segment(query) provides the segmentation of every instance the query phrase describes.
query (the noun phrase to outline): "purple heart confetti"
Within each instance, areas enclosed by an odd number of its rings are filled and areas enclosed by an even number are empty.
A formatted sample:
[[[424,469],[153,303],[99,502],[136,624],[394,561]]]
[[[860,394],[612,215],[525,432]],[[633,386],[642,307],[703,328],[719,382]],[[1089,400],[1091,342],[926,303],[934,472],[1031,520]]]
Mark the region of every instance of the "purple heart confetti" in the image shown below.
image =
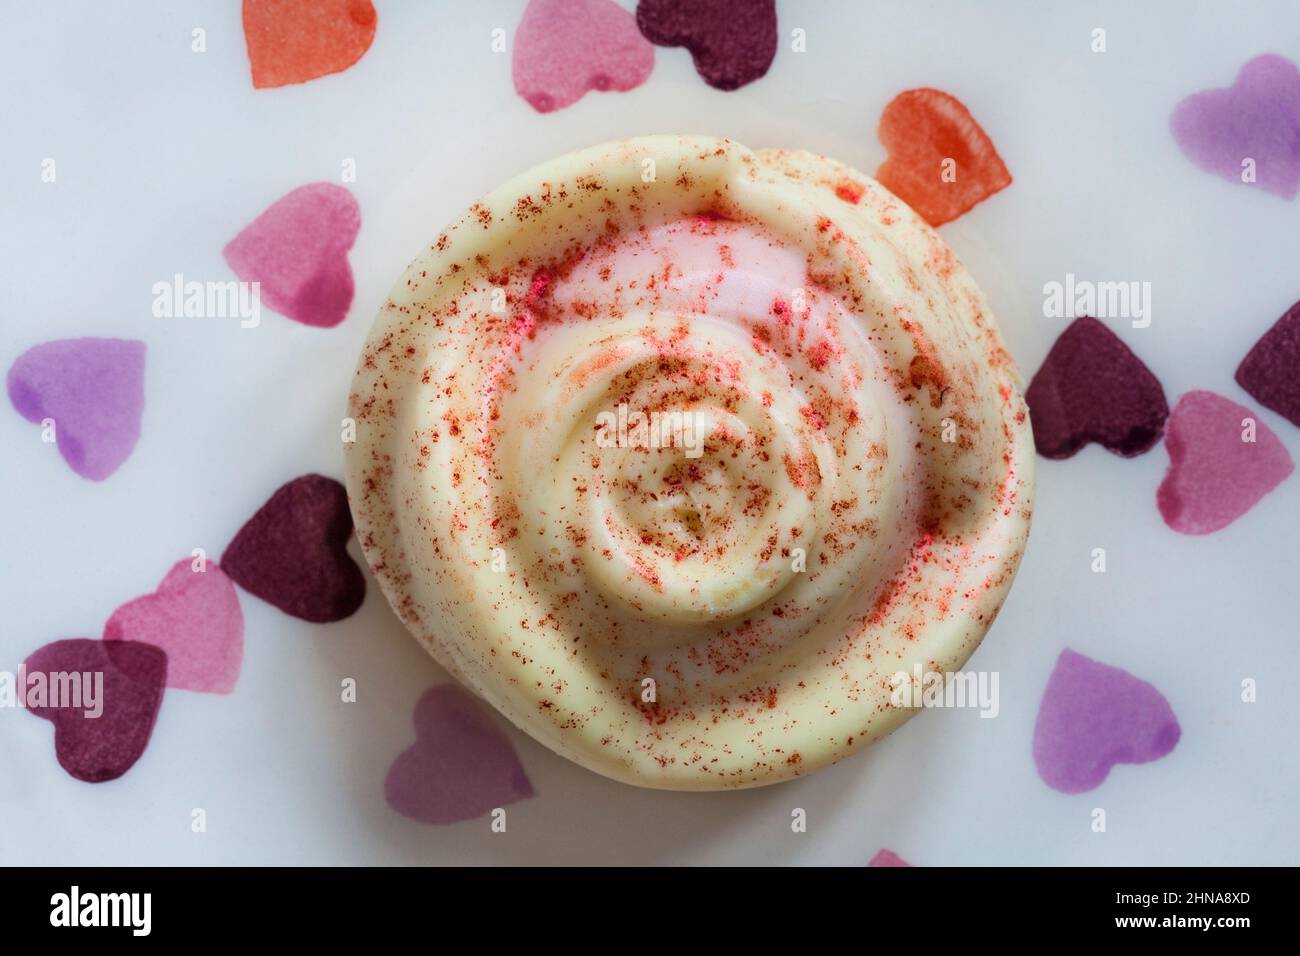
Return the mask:
[[[143,381],[145,345],[140,341],[98,338],[80,338],[42,343],[22,354],[11,366],[7,378],[7,393],[16,410],[27,420],[38,423],[53,419],[55,440],[62,457],[77,474],[97,482],[108,477],[129,457],[140,436],[144,397]]]
[[[1247,408],[1209,391],[1190,391],[1179,400],[1170,416],[1165,443],[1170,457],[1170,466],[1157,492],[1157,506],[1167,525],[1179,533],[1198,535],[1219,531],[1246,513],[1295,470],[1292,458],[1273,432]]]
[[[1300,72],[1289,60],[1272,54],[1256,57],[1243,66],[1233,86],[1191,94],[1177,105],[1171,119],[1171,130],[1182,151],[1199,167],[1215,175],[1237,183],[1249,184],[1245,177],[1252,165],[1255,183],[1266,192],[1291,200],[1300,192]]]
[[[171,567],[156,592],[129,601],[115,610],[104,627],[103,640],[130,640],[159,647],[168,654],[167,687],[220,694],[232,693],[238,680],[243,654],[243,619],[235,586],[214,562],[205,562],[203,571],[195,571],[193,561],[187,557]]]
[[[147,746],[158,715],[166,683],[167,655],[157,647],[132,641],[107,642],[78,638],[55,641],[37,650],[24,662],[19,687],[32,714],[51,721],[55,728],[55,756],[61,766],[74,778],[94,784],[122,777],[137,761]],[[43,699],[35,697],[37,683],[45,686]]]
[[[589,91],[627,91],[644,83],[654,67],[654,47],[642,36],[632,15],[611,0],[530,0],[516,33],[511,73],[516,92],[542,114],[574,104]]]
[[[764,77],[773,62],[777,47],[777,25],[775,0],[639,0],[635,19],[641,32],[652,43],[663,46],[684,46],[690,51],[697,73],[711,86],[728,92]]]
[[[1085,316],[1076,319],[1057,339],[1026,392],[1037,453],[1052,459],[1069,458],[1090,442],[1096,442],[1115,453],[1129,458],[1149,450],[1159,439],[1170,410],[1158,379],[1115,333],[1097,319]]]
[[[221,556],[220,564],[228,577],[241,587],[292,616],[315,623],[335,622],[351,615],[362,605],[365,593],[365,577],[345,549],[354,528],[345,490],[339,481],[312,473],[286,483],[244,524]]]
[[[1106,665],[1067,649],[1060,654],[1041,701],[1034,732],[1033,757],[1040,776],[1049,787],[1067,794],[1083,793],[1100,786],[1116,763],[1145,763],[1168,755],[1180,739],[1181,730],[1169,704],[1155,687],[1121,669]]]
[[[360,227],[360,208],[348,189],[329,183],[317,183],[299,187],[276,202],[236,236],[222,251],[227,263],[242,281],[260,284],[260,297],[274,310],[291,319],[313,327],[334,327],[344,320],[354,297],[354,279],[347,255],[354,243]]]
[[[1237,369],[1235,377],[1239,385],[1262,405],[1278,413],[1296,426],[1300,427],[1300,302],[1297,302],[1258,340]]]
[[[400,814],[427,824],[445,825],[479,817],[499,807],[534,796],[533,788],[510,742],[492,718],[470,694],[455,684],[446,684],[428,689],[417,703],[413,714],[417,742],[397,757],[387,775],[384,787],[387,803]]]

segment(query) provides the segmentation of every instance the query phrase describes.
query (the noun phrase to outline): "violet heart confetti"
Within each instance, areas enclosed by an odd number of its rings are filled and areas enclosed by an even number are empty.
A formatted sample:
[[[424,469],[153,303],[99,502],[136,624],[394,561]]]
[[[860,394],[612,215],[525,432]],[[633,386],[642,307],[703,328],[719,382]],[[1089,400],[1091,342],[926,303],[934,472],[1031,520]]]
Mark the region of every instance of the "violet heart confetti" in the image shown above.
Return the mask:
[[[912,868],[912,864],[908,863],[891,850],[885,849],[881,849],[867,864],[868,867]]]
[[[17,411],[26,419],[39,424],[51,419],[57,448],[74,473],[97,482],[108,477],[129,457],[140,437],[144,398],[143,378],[146,345],[140,341],[102,338],[81,338],[46,342],[30,349],[13,362],[7,377],[7,395]]]
[[[1069,458],[1090,442],[1096,442],[1115,453],[1129,458],[1147,451],[1159,440],[1169,409],[1160,381],[1114,332],[1093,317],[1079,317],[1059,336],[1026,392],[1037,453],[1052,459]]]
[[[243,230],[222,250],[226,261],[242,281],[259,284],[261,299],[277,312],[303,324],[316,327],[336,327],[346,316],[354,295],[354,279],[347,255],[354,243],[360,227],[360,209],[348,189],[329,183],[316,183],[297,188],[273,204]]]
[[[1297,302],[1259,339],[1238,367],[1235,378],[1239,385],[1262,405],[1278,413],[1296,426],[1300,426],[1300,302]]]
[[[777,47],[777,25],[775,0],[638,0],[636,22],[642,34],[653,43],[662,46],[684,46],[690,51],[697,73],[711,86],[728,92],[764,77],[773,62]]]
[[[1179,533],[1198,535],[1221,530],[1246,513],[1295,470],[1293,460],[1276,435],[1247,408],[1209,391],[1190,391],[1178,401],[1169,419],[1165,444],[1170,456],[1170,466],[1157,492],[1157,506],[1167,525]]]
[[[362,605],[365,593],[365,577],[345,549],[354,527],[344,487],[339,481],[312,473],[286,483],[242,526],[219,560],[227,576],[241,587],[292,616],[315,623],[335,622],[351,615]]]
[[[445,825],[479,817],[499,807],[533,796],[534,790],[510,742],[483,707],[467,692],[453,683],[429,688],[417,703],[413,714],[417,742],[397,757],[387,775],[384,787],[386,800],[392,809],[407,817],[429,824]]]
[[[75,779],[95,783],[116,779],[128,771],[143,754],[154,728],[166,685],[167,654],[156,646],[130,641],[106,642],[79,638],[55,641],[39,649],[27,658],[19,675],[19,687],[32,714],[51,721],[55,728],[55,755],[60,765]],[[41,685],[45,690],[36,696]]]
[[[1169,703],[1155,687],[1121,669],[1097,662],[1068,648],[1060,654],[1041,701],[1034,731],[1033,756],[1039,775],[1050,788],[1069,794],[1086,792],[1100,786],[1116,763],[1139,764],[1159,759],[1173,750],[1182,733]]]
[[[612,0],[531,0],[515,33],[512,74],[515,91],[541,113],[551,112],[575,103],[589,91],[627,91],[644,83],[654,67],[654,47],[639,33],[634,17]]]
[[[233,691],[239,676],[243,653],[243,619],[235,586],[214,562],[206,562],[196,571],[194,561],[188,558],[177,562],[168,572],[156,592],[125,603],[113,612],[103,630],[104,641],[130,640],[159,647],[168,654],[167,687],[225,695]]]
[[[1269,54],[1256,57],[1244,65],[1232,87],[1195,93],[1179,102],[1171,118],[1171,130],[1182,152],[1198,166],[1214,175],[1238,183],[1250,184],[1250,177],[1263,191],[1292,200],[1300,190],[1300,72],[1293,63],[1283,57]]]

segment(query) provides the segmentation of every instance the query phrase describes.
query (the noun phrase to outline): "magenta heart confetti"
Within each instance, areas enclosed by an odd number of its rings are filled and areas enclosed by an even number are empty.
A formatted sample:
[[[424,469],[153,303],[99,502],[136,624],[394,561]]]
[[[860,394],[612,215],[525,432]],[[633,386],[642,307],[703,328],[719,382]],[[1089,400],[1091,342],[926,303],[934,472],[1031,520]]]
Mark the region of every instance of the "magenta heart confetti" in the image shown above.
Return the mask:
[[[413,711],[417,742],[396,758],[385,779],[386,802],[398,813],[424,823],[444,825],[480,817],[494,809],[533,796],[533,789],[511,743],[484,708],[467,692],[455,684],[433,687],[423,694]]]
[[[106,642],[79,638],[55,641],[37,650],[26,660],[20,673],[19,691],[25,693],[30,712],[54,723],[56,756],[60,765],[75,779],[95,783],[116,779],[128,771],[143,754],[155,725],[166,683],[167,655],[155,646],[131,641]],[[46,689],[44,699],[35,699],[36,683],[43,683]],[[73,692],[73,683],[80,683],[80,693]],[[93,708],[89,697],[98,697]]]
[[[1157,506],[1167,525],[1179,533],[1198,535],[1219,531],[1243,515],[1294,471],[1294,462],[1276,435],[1247,408],[1209,391],[1190,391],[1179,400],[1170,416],[1165,443],[1170,456],[1170,466],[1157,492]]]
[[[773,62],[777,47],[777,26],[775,0],[639,0],[636,13],[637,26],[648,40],[660,46],[684,46],[690,51],[697,73],[711,86],[724,91],[735,90],[764,76]]]
[[[1256,57],[1244,65],[1232,87],[1196,93],[1179,102],[1171,118],[1171,130],[1181,149],[1197,166],[1220,177],[1238,183],[1247,183],[1243,178],[1253,162],[1255,186],[1282,198],[1293,199],[1300,190],[1300,72],[1289,60],[1272,54]]]
[[[1296,302],[1255,344],[1237,369],[1235,378],[1242,388],[1262,405],[1278,413],[1296,426],[1300,426],[1300,302]]]
[[[881,849],[867,864],[868,867],[880,867],[909,868],[913,865],[904,860],[891,850],[887,849]]]
[[[575,103],[589,91],[627,91],[644,83],[654,67],[654,48],[639,32],[634,17],[611,0],[530,0],[515,34],[512,73],[515,91],[541,113],[551,112]]]
[[[129,457],[140,436],[144,397],[143,374],[146,345],[140,341],[97,338],[81,338],[48,342],[29,349],[14,362],[7,375],[7,392],[16,410],[27,420],[38,423],[53,419],[56,444],[63,458],[78,475],[96,481],[106,479]]]
[[[1114,332],[1093,317],[1079,317],[1059,336],[1026,392],[1036,448],[1043,457],[1058,459],[1069,458],[1088,442],[1096,442],[1113,452],[1129,458],[1149,450],[1160,438],[1169,409],[1160,381]]]
[[[235,237],[222,251],[226,261],[242,281],[260,283],[260,297],[274,310],[297,322],[316,327],[334,327],[344,320],[354,297],[354,278],[347,257],[360,228],[360,209],[348,189],[329,183],[318,183],[299,187],[277,201]]]
[[[1033,755],[1040,777],[1053,789],[1070,794],[1085,792],[1100,786],[1116,763],[1145,763],[1168,755],[1180,739],[1181,729],[1166,699],[1150,684],[1118,668],[1105,665],[1066,648],[1058,658],[1041,701],[1034,732]]]
[[[103,631],[104,641],[129,640],[153,645],[164,650],[168,658],[167,687],[224,695],[233,691],[239,676],[243,653],[243,619],[236,590],[229,579],[214,562],[205,562],[203,571],[194,571],[194,562],[187,558],[174,564],[155,593],[131,600],[114,611]]]
[[[219,561],[227,576],[241,587],[294,617],[320,624],[341,620],[356,612],[365,598],[365,578],[345,549],[354,527],[344,487],[339,481],[312,473],[286,483],[243,525]]]

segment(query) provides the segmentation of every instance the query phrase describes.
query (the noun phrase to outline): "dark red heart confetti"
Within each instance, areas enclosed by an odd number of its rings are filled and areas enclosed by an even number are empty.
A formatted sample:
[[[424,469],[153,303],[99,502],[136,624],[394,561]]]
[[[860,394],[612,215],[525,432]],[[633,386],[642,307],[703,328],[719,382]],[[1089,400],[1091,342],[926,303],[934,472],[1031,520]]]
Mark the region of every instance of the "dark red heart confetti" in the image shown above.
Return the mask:
[[[1297,302],[1258,340],[1237,369],[1235,377],[1239,385],[1262,405],[1278,413],[1296,426],[1300,426],[1300,302]]]
[[[312,473],[295,479],[280,487],[236,535],[219,561],[224,572],[238,585],[290,615],[316,623],[328,623],[348,617],[363,604],[366,579],[345,548],[354,527],[344,487],[339,481]]]
[[[691,53],[696,70],[708,85],[724,91],[735,90],[764,76],[773,62],[777,46],[777,28],[775,0],[639,0],[635,19],[641,32],[652,43],[663,46],[685,46]]]
[[[1079,317],[1059,336],[1025,394],[1029,408],[1037,452],[1050,459],[1069,458],[1088,442],[1096,442],[1116,454],[1129,457],[1148,451],[1159,440],[1170,410],[1159,380],[1116,334],[1094,317]]]

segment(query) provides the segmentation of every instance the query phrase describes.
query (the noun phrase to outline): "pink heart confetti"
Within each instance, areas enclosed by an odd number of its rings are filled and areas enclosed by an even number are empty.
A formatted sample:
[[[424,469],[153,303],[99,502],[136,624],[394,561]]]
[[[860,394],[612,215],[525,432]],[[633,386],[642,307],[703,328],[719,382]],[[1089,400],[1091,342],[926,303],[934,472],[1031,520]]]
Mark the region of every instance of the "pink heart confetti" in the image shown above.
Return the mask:
[[[64,459],[78,475],[96,481],[106,479],[129,457],[140,436],[144,397],[143,374],[146,345],[140,341],[98,338],[81,338],[43,343],[25,352],[14,362],[7,375],[7,393],[16,410],[27,420],[38,423],[53,419],[55,443]]]
[[[246,590],[291,615],[317,624],[342,620],[357,611],[365,597],[365,577],[346,549],[354,527],[344,487],[336,480],[315,474],[299,477],[281,486],[240,530],[228,546],[220,562],[227,576]]]
[[[913,865],[904,860],[891,850],[885,849],[881,849],[867,864],[868,867],[882,867],[909,868]]]
[[[444,825],[480,817],[496,808],[534,796],[533,788],[510,742],[492,718],[470,694],[455,684],[435,686],[424,693],[414,709],[416,743],[396,758],[385,779],[386,802],[401,815],[426,823]]]
[[[1259,189],[1290,200],[1300,192],[1300,72],[1290,60],[1272,54],[1256,57],[1244,65],[1232,87],[1198,92],[1180,101],[1171,118],[1171,130],[1182,151],[1200,168],[1229,181],[1242,184],[1252,162],[1254,177]]]
[[[515,91],[541,113],[555,111],[578,101],[589,91],[627,91],[640,85],[649,77],[654,65],[654,48],[638,31],[634,17],[611,0],[530,0],[515,34],[512,73]]]
[[[1258,340],[1237,369],[1235,379],[1242,388],[1262,405],[1278,413],[1296,426],[1300,426],[1300,302],[1297,302]]]
[[[709,85],[724,91],[734,90],[762,78],[771,66],[777,50],[777,25],[775,0],[639,0],[636,15],[637,25],[646,38],[657,45],[686,47],[690,52],[697,72]]]
[[[1243,515],[1294,471],[1294,462],[1276,435],[1247,408],[1209,391],[1190,391],[1176,405],[1167,424],[1166,447],[1170,456],[1170,466],[1157,492],[1157,506],[1168,527],[1181,533],[1199,535],[1221,530]]]
[[[1059,657],[1041,701],[1034,732],[1033,755],[1040,777],[1053,789],[1070,794],[1085,792],[1100,786],[1116,763],[1143,763],[1159,759],[1173,750],[1182,733],[1168,701],[1150,684],[1118,668],[1105,665],[1066,648]]]
[[[1051,459],[1069,458],[1092,441],[1115,453],[1129,458],[1149,450],[1160,438],[1169,410],[1160,381],[1117,335],[1096,318],[1080,316],[1059,336],[1026,392],[1037,453]]]
[[[354,279],[347,255],[354,243],[360,227],[360,209],[348,189],[329,183],[316,183],[297,188],[272,205],[242,231],[222,250],[226,261],[242,281],[260,284],[260,296],[271,308],[289,318],[313,327],[334,327],[344,320],[354,297]]]
[[[225,695],[233,691],[239,676],[243,652],[243,617],[234,585],[214,562],[206,562],[202,571],[195,570],[192,559],[182,559],[171,568],[156,591],[123,604],[113,612],[103,631],[104,641],[129,640],[153,645],[167,652],[167,687]]]
[[[55,641],[35,651],[22,666],[20,688],[25,693],[31,713],[53,722],[55,729],[55,751],[58,762],[73,778],[92,783],[110,781],[123,775],[137,762],[148,744],[160,708],[166,681],[167,655],[155,646],[129,641],[106,642],[79,638]],[[46,695],[40,702],[33,698],[35,682],[45,683]],[[97,698],[98,715],[89,706],[91,697]],[[74,681],[82,686],[79,692],[73,690]]]

